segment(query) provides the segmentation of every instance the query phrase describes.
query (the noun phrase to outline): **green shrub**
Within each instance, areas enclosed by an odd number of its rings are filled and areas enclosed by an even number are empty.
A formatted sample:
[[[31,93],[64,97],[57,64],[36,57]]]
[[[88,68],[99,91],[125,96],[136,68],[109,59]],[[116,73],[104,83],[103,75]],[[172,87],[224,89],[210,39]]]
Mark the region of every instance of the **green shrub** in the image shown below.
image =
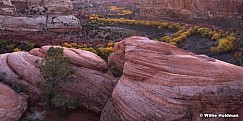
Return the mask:
[[[0,39],[0,46],[2,49],[5,45],[6,47],[7,42],[4,40]]]
[[[158,40],[161,40],[159,41],[167,42],[167,43],[171,41],[172,39],[172,38],[168,36],[164,36]]]
[[[37,44],[33,43],[27,43],[26,48],[24,48],[24,50],[29,51],[34,48],[34,46]]]
[[[227,36],[226,39],[232,42],[234,42],[238,39],[236,37],[232,36]]]
[[[239,33],[242,35],[243,35],[243,30]]]
[[[177,43],[173,42],[168,43],[175,46],[177,46]]]
[[[221,38],[221,34],[216,32],[214,32],[211,38],[211,40],[217,40]]]
[[[14,49],[16,45],[14,44],[10,44],[6,46],[7,48],[8,49],[13,50]]]
[[[91,47],[84,47],[79,49],[92,52],[94,53],[97,54],[99,53],[94,49]]]
[[[212,53],[218,53],[218,51],[217,47],[211,47],[210,49]]]
[[[234,58],[239,61],[241,61],[243,58],[243,52],[241,51],[236,52],[234,54]]]
[[[199,28],[198,31],[203,37],[208,37],[210,34],[210,29],[205,27],[201,28]]]
[[[237,37],[237,34],[235,33],[230,33],[229,37],[230,36],[233,37]]]
[[[97,53],[98,51],[98,55],[102,58],[107,61],[108,60],[108,56],[112,53],[113,53],[113,47],[109,47],[103,48],[105,47],[100,47],[99,49],[98,47]]]
[[[57,108],[68,109],[66,108],[72,107],[68,99],[61,93],[59,89],[59,85],[61,82],[70,81],[72,78],[75,71],[72,67],[69,66],[70,62],[68,58],[64,57],[63,52],[63,48],[58,48],[51,47],[48,51],[45,60],[41,62],[36,62],[38,65],[40,69],[40,71],[46,81],[46,83],[42,85],[45,91],[46,92],[44,92],[50,106]]]
[[[217,48],[218,52],[228,52],[233,50],[234,49],[233,44],[233,42],[226,39],[220,39],[218,43],[218,44]]]

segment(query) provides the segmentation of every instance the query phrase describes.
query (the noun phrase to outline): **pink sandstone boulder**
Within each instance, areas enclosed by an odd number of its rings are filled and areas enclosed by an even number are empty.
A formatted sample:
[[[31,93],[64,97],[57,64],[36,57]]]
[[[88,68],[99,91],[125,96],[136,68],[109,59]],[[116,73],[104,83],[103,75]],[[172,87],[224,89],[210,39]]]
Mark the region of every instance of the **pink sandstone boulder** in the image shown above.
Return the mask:
[[[26,57],[29,56],[35,58],[35,59],[39,59],[39,57],[33,56],[29,54],[26,52],[16,52],[18,53],[13,53],[1,54],[0,57],[0,72],[2,72],[6,79],[10,80],[11,82],[11,83],[15,84],[23,89],[24,92],[29,95],[30,98],[35,98],[37,94],[40,95],[41,93],[41,91],[35,86],[32,85],[35,83],[36,83],[36,78],[40,78],[39,75],[39,71],[37,71],[38,75],[36,77],[36,70],[34,72],[30,69],[30,65],[36,69],[33,65],[32,66],[34,60],[32,60],[32,64],[28,62],[25,58],[21,58],[23,60],[20,60],[19,56],[19,55],[24,56],[23,55]],[[26,76],[31,76],[31,78],[29,78]],[[25,77],[25,79],[27,78],[27,80],[23,80]],[[21,63],[21,62],[25,62],[26,63]],[[20,54],[18,55],[15,54]],[[28,58],[31,59],[33,58]],[[28,64],[29,66],[27,66]],[[33,78],[34,76],[35,78]]]
[[[108,65],[114,67],[119,67],[116,69],[121,71],[123,67],[123,74],[113,92],[111,100],[106,105],[101,116],[101,121],[173,121],[177,120],[190,121],[188,120],[199,121],[203,120],[214,121],[221,121],[221,118],[205,119],[200,117],[200,114],[208,113],[213,114],[221,114],[239,112],[243,112],[239,109],[243,109],[243,68],[227,63],[202,55],[196,55],[168,44],[152,40],[142,37],[131,37],[120,42],[115,49],[115,51],[109,63],[115,65]]]
[[[3,121],[18,121],[23,114],[26,109],[28,104],[27,101],[27,96],[23,94],[19,94],[17,93],[9,87],[8,86],[1,83],[0,84],[0,116],[0,120]]]
[[[41,52],[41,49],[39,48],[35,48],[31,50],[30,51],[29,53],[36,56],[43,57],[44,59],[45,55],[45,54]]]
[[[67,48],[63,47],[64,51],[64,55],[70,59],[71,63],[88,68],[101,71],[106,71],[108,68],[106,63],[102,58],[95,54],[91,52],[77,49],[69,48]],[[47,53],[47,50],[52,46],[43,46],[40,51],[43,53]],[[60,46],[56,46],[54,47],[58,47]]]
[[[83,106],[89,109],[100,113],[111,96],[113,90],[117,81],[115,81],[115,77],[106,69],[107,67],[105,61],[100,58],[96,55],[92,53],[75,49],[64,48],[64,52],[67,57],[71,60],[71,65],[76,71],[73,79],[67,82],[60,84],[60,88],[62,92],[66,95],[71,95],[78,98],[78,102],[79,106]],[[3,72],[7,78],[15,84],[19,86],[23,89],[23,92],[29,95],[31,101],[35,101],[42,97],[43,91],[38,85],[40,83],[45,83],[45,81],[39,70],[36,66],[36,60],[42,60],[44,55],[50,46],[46,46],[38,49],[31,50],[30,53],[26,52],[17,52],[5,54],[0,55],[0,72]],[[87,62],[87,65],[84,64]],[[37,56],[40,55],[40,57]]]

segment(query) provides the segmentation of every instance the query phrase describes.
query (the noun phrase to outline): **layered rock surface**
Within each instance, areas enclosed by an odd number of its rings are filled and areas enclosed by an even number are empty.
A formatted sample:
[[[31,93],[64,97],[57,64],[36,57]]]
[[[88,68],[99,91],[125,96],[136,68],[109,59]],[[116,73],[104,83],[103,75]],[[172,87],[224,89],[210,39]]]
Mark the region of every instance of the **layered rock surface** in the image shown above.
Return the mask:
[[[70,15],[68,16],[50,16],[47,18],[46,16],[30,17],[20,17],[4,16],[0,16],[0,27],[3,29],[11,29],[17,31],[15,30],[28,29],[36,30],[51,29],[79,29],[80,27],[80,23],[78,19],[74,16]]]
[[[91,110],[98,112],[101,112],[106,103],[111,96],[112,91],[116,83],[115,78],[112,74],[108,72],[106,62],[102,59],[96,55],[92,53],[75,49],[64,48],[64,55],[70,59],[72,64],[71,65],[76,71],[74,77],[68,82],[63,82],[60,86],[62,92],[66,95],[71,95],[78,98],[79,102],[78,102],[80,106],[84,106]],[[0,71],[5,73],[6,77],[22,88],[25,93],[30,96],[31,100],[35,100],[40,98],[42,96],[43,90],[37,86],[39,82],[40,84],[45,82],[38,68],[36,68],[35,60],[42,60],[45,54],[50,46],[45,46],[45,47],[33,49],[30,53],[26,52],[19,52],[11,53],[0,55],[1,59],[0,66]]]
[[[243,15],[243,1],[241,0],[209,0],[206,2],[203,0],[148,0],[150,1],[144,0],[140,0],[139,2],[141,3],[140,8],[140,15],[148,18],[176,20],[189,20],[191,23],[193,20],[198,21],[204,23],[208,23],[220,26],[222,26],[234,28],[241,28],[243,27],[243,23],[242,19]],[[205,20],[211,20],[206,22],[205,21]]]
[[[0,84],[0,116],[0,120],[3,121],[17,121],[23,114],[27,107],[27,96],[23,94],[19,94],[17,93],[9,87],[1,83]]]
[[[14,6],[12,4],[10,0],[0,0],[0,14],[5,14],[3,13],[8,14],[13,14],[14,10]]]
[[[72,10],[73,8],[72,2],[69,0],[1,0],[3,4],[3,5],[0,4],[0,8],[2,8],[1,6],[7,6],[11,8],[19,9],[23,9],[34,8],[38,9],[42,8],[46,8],[49,14],[66,14]]]
[[[223,114],[236,112],[243,108],[243,68],[230,64],[202,55],[197,55],[183,50],[171,45],[141,37],[131,37],[120,42],[114,49],[114,53],[109,60],[109,66],[123,72],[123,74],[113,92],[111,100],[106,105],[101,116],[101,121],[126,121],[130,120],[137,121],[143,120],[150,121],[158,121],[191,120],[195,121],[204,120],[208,120],[198,117],[204,113]],[[219,118],[214,118],[213,121],[217,121],[222,120]]]
[[[153,0],[149,1],[141,1],[142,4],[141,9],[141,14],[150,15],[156,14],[157,13],[162,11],[156,11],[157,9],[164,10],[163,13],[163,15],[167,15],[165,14],[171,11],[169,10],[173,11],[178,14],[188,15],[190,16],[191,15],[194,17],[214,17],[212,18],[218,17],[229,18],[233,16],[233,15],[237,15],[242,14],[242,7],[243,1],[241,0],[210,0],[207,2],[206,2],[202,0]]]
[[[72,2],[69,0],[0,0],[0,34],[1,38],[6,39],[14,39],[22,41],[29,41],[37,43],[40,41],[47,44],[56,44],[62,40],[69,41],[74,40],[70,36],[77,32],[81,31],[80,21],[74,16],[70,13],[73,8]],[[66,34],[71,35],[67,37]]]

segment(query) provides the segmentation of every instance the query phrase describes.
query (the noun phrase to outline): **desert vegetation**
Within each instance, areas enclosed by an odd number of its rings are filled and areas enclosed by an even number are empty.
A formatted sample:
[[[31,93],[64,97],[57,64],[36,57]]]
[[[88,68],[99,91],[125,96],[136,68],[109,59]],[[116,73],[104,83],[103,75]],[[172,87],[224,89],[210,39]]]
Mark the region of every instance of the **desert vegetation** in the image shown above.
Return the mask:
[[[12,52],[25,51],[29,51],[35,47],[38,47],[38,44],[33,43],[29,42],[23,42],[9,41],[2,39],[0,39],[0,53],[7,53]]]
[[[127,9],[116,6],[111,6],[107,9],[111,12],[113,12],[113,14],[108,14],[108,16],[124,16],[133,14],[134,13],[130,10],[127,10]]]
[[[108,61],[108,57],[112,52],[113,54],[113,49],[114,45],[118,42],[107,42],[109,43],[97,44],[86,44],[70,43],[65,43],[61,46],[69,48],[74,48],[88,51],[92,52],[98,55],[105,60]]]
[[[40,71],[46,81],[46,83],[44,84],[39,84],[41,88],[43,88],[45,90],[44,92],[47,102],[46,104],[49,106],[62,109],[72,109],[76,108],[77,104],[77,98],[74,97],[70,95],[63,95],[59,89],[59,84],[66,81],[71,81],[72,79],[72,77],[75,72],[75,70],[69,66],[70,62],[68,58],[64,57],[62,48],[56,48],[52,47],[48,50],[47,55],[43,61],[36,61],[37,65],[40,69]]]
[[[176,46],[178,44],[184,40],[195,34],[199,34],[203,37],[211,39],[213,41],[215,41],[216,45],[215,47],[211,47],[212,52],[218,53],[222,53],[229,52],[235,49],[234,47],[234,43],[237,39],[237,34],[235,33],[230,33],[210,28],[197,26],[188,25],[181,23],[177,23],[162,21],[156,21],[138,20],[134,20],[122,18],[111,18],[101,17],[96,14],[92,14],[89,18],[91,22],[103,23],[112,24],[122,24],[133,25],[151,27],[157,28],[161,30],[162,29],[167,29],[174,32],[175,33],[171,36],[164,36],[158,39],[160,41],[166,42]]]

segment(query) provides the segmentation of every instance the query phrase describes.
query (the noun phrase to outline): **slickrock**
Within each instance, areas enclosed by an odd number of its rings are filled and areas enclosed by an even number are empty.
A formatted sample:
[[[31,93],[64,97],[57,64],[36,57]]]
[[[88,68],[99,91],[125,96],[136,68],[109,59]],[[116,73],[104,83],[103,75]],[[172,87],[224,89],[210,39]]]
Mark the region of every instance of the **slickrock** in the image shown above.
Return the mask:
[[[111,96],[113,90],[116,84],[115,77],[107,70],[107,66],[104,60],[103,60],[95,54],[90,52],[82,51],[76,49],[64,48],[64,52],[67,57],[71,60],[71,65],[76,71],[74,78],[67,82],[63,82],[60,86],[61,91],[66,95],[71,95],[77,98],[79,102],[79,106],[83,106],[89,109],[100,113]],[[30,53],[26,52],[17,52],[5,54],[0,55],[0,71],[4,72],[6,78],[13,82],[12,83],[16,84],[22,88],[24,93],[28,94],[31,101],[41,98],[43,91],[38,85],[40,83],[45,83],[45,81],[36,65],[35,60],[42,60],[50,46],[45,46],[41,48],[36,48],[30,51]],[[87,62],[87,65],[84,64]]]
[[[101,113],[104,107],[108,101],[111,97],[112,92],[116,84],[115,78],[109,73],[105,73],[87,68],[81,67],[75,67],[76,73],[74,78],[73,81],[69,83],[65,83],[61,85],[63,92],[70,95],[74,95],[74,96],[79,98],[79,104],[87,108],[96,112]]]
[[[114,54],[109,61],[112,61],[109,66],[116,67],[119,65],[117,69],[121,71],[121,66],[123,69],[123,74],[113,92],[111,100],[107,104],[104,109],[101,116],[101,121],[138,121],[142,120],[147,121],[162,121],[189,120],[198,121],[207,119],[199,118],[200,114],[207,113],[219,114],[220,113],[232,113],[238,109],[243,107],[243,68],[202,55],[196,55],[168,44],[152,40],[142,37],[131,37],[120,42],[115,49]],[[222,120],[219,118],[215,118],[211,121],[217,121]]]
[[[40,90],[36,87],[32,85],[38,81],[35,79],[39,79],[39,81],[43,81],[40,78],[39,73],[34,66],[33,63],[34,60],[31,60],[32,62],[25,60],[28,59],[41,59],[39,58],[31,55],[25,52],[18,53],[20,52],[16,53],[12,53],[2,54],[0,56],[0,69],[1,75],[4,75],[7,80],[12,81],[10,82],[22,88],[24,92],[30,96],[31,98],[35,98],[36,96],[36,94],[41,94]],[[32,58],[23,58],[25,57],[34,57]],[[27,82],[26,80],[23,80],[23,78],[27,78]],[[36,75],[36,70],[37,72],[38,75]],[[30,78],[27,77],[30,76]],[[18,54],[20,55],[17,55]],[[32,70],[33,69],[35,70]]]
[[[97,70],[102,71],[106,71],[108,68],[106,63],[102,58],[95,54],[91,52],[77,49],[69,48],[63,48],[64,50],[64,55],[70,59],[71,63],[82,66],[88,68]],[[40,51],[44,53],[47,53],[47,50],[52,46],[43,46]]]
[[[27,107],[27,96],[23,94],[19,94],[17,93],[9,87],[8,86],[1,83],[0,84],[0,116],[0,120],[3,121],[16,121],[20,119],[20,118],[23,114]]]
[[[30,51],[29,53],[36,56],[43,57],[44,58],[45,57],[45,53],[42,53],[40,48],[35,48],[31,50]]]

